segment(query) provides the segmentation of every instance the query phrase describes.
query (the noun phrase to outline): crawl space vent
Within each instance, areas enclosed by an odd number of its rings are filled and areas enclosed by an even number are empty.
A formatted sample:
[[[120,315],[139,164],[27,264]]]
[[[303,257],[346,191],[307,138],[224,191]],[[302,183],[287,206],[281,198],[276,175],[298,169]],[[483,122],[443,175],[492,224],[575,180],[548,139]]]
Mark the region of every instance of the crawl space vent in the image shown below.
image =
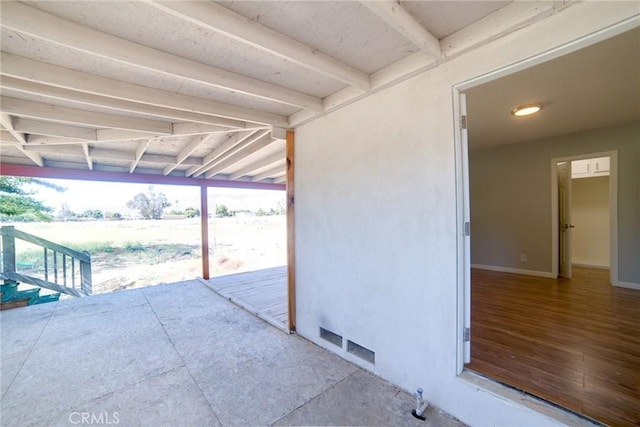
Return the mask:
[[[320,328],[320,337],[329,342],[341,348],[342,348],[342,336],[321,327]]]
[[[348,339],[347,344],[347,352],[348,352],[372,364],[375,364],[375,352],[372,351]]]

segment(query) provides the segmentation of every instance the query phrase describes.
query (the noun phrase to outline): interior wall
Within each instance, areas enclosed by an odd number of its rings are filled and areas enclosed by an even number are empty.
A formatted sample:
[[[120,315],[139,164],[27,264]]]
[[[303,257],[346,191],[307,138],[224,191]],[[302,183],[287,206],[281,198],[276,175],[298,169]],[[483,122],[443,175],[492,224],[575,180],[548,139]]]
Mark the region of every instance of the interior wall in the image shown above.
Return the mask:
[[[455,120],[453,113],[452,86],[571,41],[626,18],[636,9],[621,3],[603,5],[598,2],[576,4],[553,16],[442,64],[417,76],[296,128],[296,279],[297,333],[377,374],[410,392],[421,386],[428,400],[470,425],[559,425],[549,417],[458,376],[458,279],[457,239],[460,228],[457,217],[456,166]],[[375,363],[370,363],[347,351],[347,339],[375,352]],[[320,338],[320,326],[344,337],[340,347]]]
[[[639,201],[640,151],[640,123],[636,122],[608,128],[517,144],[500,146],[471,152],[469,157],[471,221],[472,233],[471,244],[472,264],[477,265],[526,270],[550,274],[552,269],[551,200],[551,159],[614,150],[618,150],[618,280],[629,283],[640,283],[640,264],[638,255],[640,251],[640,205]],[[520,262],[520,253],[527,254],[527,262]]]
[[[576,226],[572,231],[572,263],[576,265],[594,267],[609,268],[610,260],[609,185],[609,176],[572,179],[572,198],[571,209],[572,217],[571,222]]]

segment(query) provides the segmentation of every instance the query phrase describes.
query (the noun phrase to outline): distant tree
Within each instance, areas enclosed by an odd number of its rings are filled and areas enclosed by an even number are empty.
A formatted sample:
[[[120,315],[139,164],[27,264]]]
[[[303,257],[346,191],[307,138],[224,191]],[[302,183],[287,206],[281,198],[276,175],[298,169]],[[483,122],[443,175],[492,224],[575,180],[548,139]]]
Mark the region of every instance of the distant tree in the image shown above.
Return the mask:
[[[138,210],[142,217],[148,219],[161,219],[165,208],[172,206],[164,193],[155,193],[152,185],[149,188],[148,194],[143,193],[139,193],[125,205],[130,209]]]
[[[76,216],[76,214],[72,211],[67,203],[62,203],[58,212],[57,218],[58,217],[59,219],[66,220],[65,221]]]
[[[216,217],[229,217],[234,216],[235,213],[233,211],[229,211],[226,205],[221,204],[217,206],[216,211]]]
[[[95,209],[90,209],[88,210],[84,210],[86,211],[81,214],[81,217],[88,218],[100,219],[104,218],[104,214],[101,210]]]
[[[256,213],[256,216],[263,216],[267,215],[267,211],[266,213],[261,207]]]
[[[104,215],[106,219],[117,220],[123,219],[122,218],[122,214],[121,214],[118,212],[106,212]]]
[[[54,189],[57,191],[64,191],[64,188],[39,179],[23,177],[0,176],[0,215],[8,217],[14,217],[25,216],[34,217],[39,220],[48,221],[52,220],[52,209],[33,197],[35,191],[26,188],[33,184]]]
[[[199,209],[189,207],[185,209],[184,214],[185,214],[187,218],[191,218],[198,217],[200,216],[200,212]]]

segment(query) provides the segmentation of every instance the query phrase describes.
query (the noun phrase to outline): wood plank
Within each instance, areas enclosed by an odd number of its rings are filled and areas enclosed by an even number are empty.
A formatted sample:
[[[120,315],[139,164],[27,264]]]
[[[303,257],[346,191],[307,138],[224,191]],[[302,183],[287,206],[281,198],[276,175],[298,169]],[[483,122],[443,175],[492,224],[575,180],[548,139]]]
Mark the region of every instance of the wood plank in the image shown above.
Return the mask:
[[[224,297],[282,330],[289,331],[288,325],[287,286],[287,267],[281,266],[255,271],[215,277],[205,282],[209,287]]]
[[[288,310],[288,325],[290,331],[295,331],[296,327],[296,298],[295,253],[295,202],[294,179],[295,135],[293,130],[287,130],[286,135],[286,165],[287,169],[286,176],[287,208],[287,258]]]
[[[200,210],[201,214],[201,226],[202,258],[202,275],[203,279],[208,280],[210,276],[209,261],[209,249],[208,208],[207,186],[203,185],[200,188],[200,202],[201,206]]]
[[[640,335],[636,326],[640,323],[640,291],[610,286],[609,271],[574,267],[574,277],[570,279],[551,279],[472,269],[472,285],[471,362],[465,367],[609,425],[624,426],[640,425]]]

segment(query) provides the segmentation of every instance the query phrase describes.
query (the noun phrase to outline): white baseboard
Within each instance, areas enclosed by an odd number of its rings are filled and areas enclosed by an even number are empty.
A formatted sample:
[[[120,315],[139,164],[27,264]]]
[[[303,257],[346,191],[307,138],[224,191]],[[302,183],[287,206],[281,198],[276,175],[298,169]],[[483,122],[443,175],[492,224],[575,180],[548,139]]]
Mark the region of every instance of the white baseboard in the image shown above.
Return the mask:
[[[472,264],[470,268],[473,268],[494,271],[511,273],[532,276],[550,278],[557,278],[557,276],[550,272],[539,271],[520,269],[499,266],[495,266],[476,264]]]
[[[585,263],[574,263],[576,262],[572,263],[572,266],[578,267],[591,268],[598,269],[602,269],[609,270],[610,268],[610,266],[604,265],[597,265]]]
[[[632,289],[636,290],[640,290],[640,285],[639,283],[627,282],[622,282],[619,281],[613,285],[615,286]]]

